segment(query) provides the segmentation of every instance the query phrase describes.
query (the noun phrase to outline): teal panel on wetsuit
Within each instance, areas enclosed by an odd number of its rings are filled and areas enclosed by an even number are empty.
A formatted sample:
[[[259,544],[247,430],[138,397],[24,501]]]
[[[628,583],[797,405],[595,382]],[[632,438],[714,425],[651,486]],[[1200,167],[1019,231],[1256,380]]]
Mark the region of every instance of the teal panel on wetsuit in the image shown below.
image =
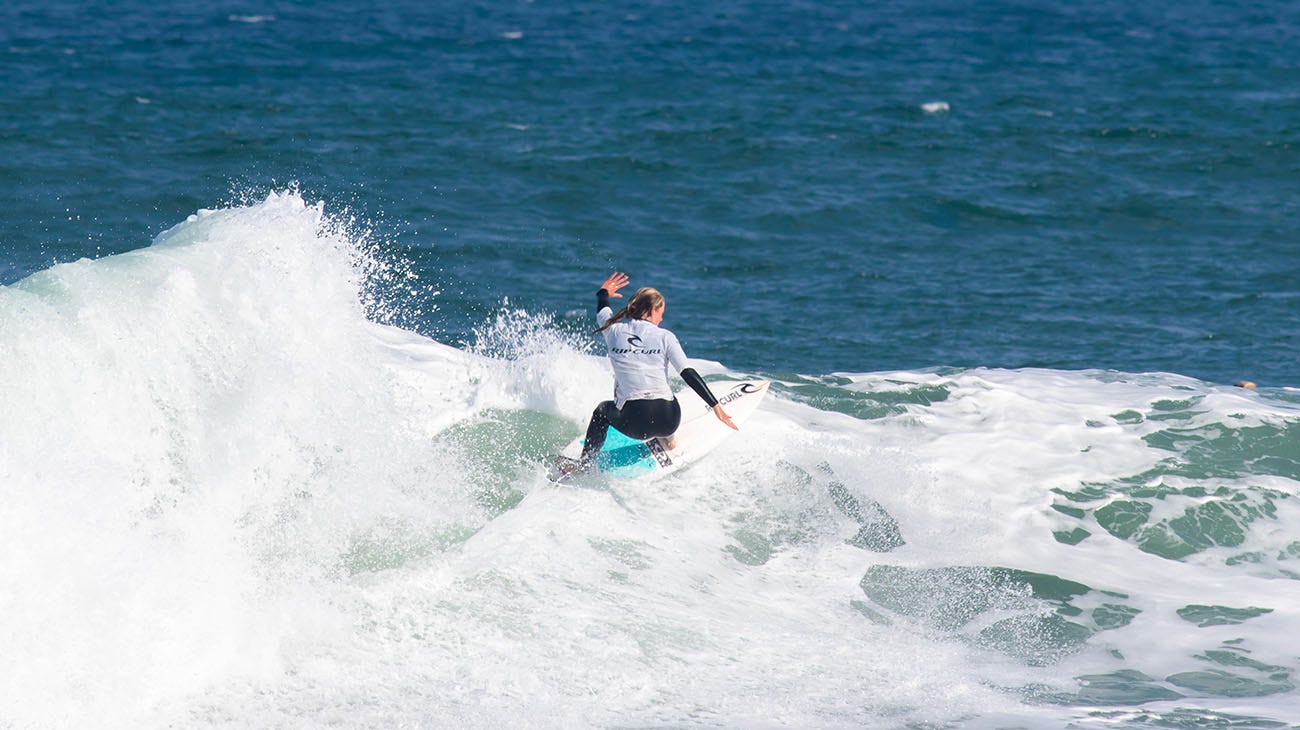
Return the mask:
[[[617,476],[628,477],[641,476],[654,470],[659,465],[644,441],[631,438],[611,426],[608,430],[606,440],[597,456],[596,463],[599,469]]]

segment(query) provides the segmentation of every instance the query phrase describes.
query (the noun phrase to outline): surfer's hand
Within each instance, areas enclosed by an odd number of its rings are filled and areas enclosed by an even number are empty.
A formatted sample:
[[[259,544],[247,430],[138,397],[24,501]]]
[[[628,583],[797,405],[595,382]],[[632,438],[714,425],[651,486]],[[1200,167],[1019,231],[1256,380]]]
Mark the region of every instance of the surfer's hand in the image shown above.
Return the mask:
[[[605,290],[611,298],[620,298],[623,296],[617,292],[621,288],[628,284],[629,279],[626,274],[619,272],[613,272],[605,281],[600,288]]]
[[[726,425],[734,430],[738,430],[738,427],[734,423],[729,415],[725,412],[720,404],[713,406],[713,411],[717,418]]]

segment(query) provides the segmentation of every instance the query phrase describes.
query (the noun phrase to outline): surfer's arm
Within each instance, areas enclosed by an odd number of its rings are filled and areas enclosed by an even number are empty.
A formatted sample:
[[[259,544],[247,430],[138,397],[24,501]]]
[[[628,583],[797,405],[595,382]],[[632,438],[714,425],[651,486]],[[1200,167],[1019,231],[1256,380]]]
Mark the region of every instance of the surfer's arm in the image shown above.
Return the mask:
[[[712,409],[716,417],[726,425],[734,430],[739,429],[722,407],[715,396],[711,392],[704,380],[693,368],[688,367],[679,372],[682,378]]]
[[[686,358],[675,336],[669,333],[666,339],[666,353],[669,364],[676,368],[682,378],[687,384],[707,405],[711,407],[716,417],[729,427],[738,430],[729,415],[724,411],[717,398],[712,393],[707,384],[694,368],[686,366]]]
[[[610,306],[608,292],[602,288],[597,293],[597,322],[598,326],[603,327],[608,320],[613,317],[613,311]]]
[[[712,393],[707,384],[694,368],[687,367],[680,371],[680,375],[687,384],[708,406],[712,407],[718,405],[718,400]]]

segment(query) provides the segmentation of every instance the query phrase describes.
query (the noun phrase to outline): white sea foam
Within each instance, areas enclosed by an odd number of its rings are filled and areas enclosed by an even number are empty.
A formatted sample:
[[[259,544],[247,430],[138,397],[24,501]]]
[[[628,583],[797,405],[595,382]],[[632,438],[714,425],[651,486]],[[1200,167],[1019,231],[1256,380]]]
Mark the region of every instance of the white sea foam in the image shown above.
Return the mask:
[[[1295,404],[1174,376],[1038,370],[870,373],[786,383],[714,458],[659,484],[556,489],[544,481],[540,460],[572,437],[611,383],[607,364],[543,315],[503,310],[467,352],[366,320],[364,251],[320,209],[289,193],[243,208],[201,213],[139,252],[58,266],[0,292],[0,400],[10,408],[0,424],[1,578],[15,589],[0,596],[0,727],[321,726],[603,727],[628,725],[861,728],[960,722],[966,727],[1060,727],[1089,708],[1025,703],[1024,690],[1078,692],[1078,676],[1137,670],[1187,697],[1146,708],[1198,707],[1281,718],[1300,714],[1293,691],[1235,699],[1166,682],[1190,671],[1226,668],[1196,657],[1218,649],[1293,673],[1300,625],[1300,582],[1283,578],[1286,561],[1224,562],[1236,552],[1284,553],[1299,517],[1286,471],[1206,478],[1161,467],[1174,452],[1152,444],[1236,428],[1284,428],[1298,417]],[[942,611],[962,604],[932,592],[948,573],[927,572],[897,603],[863,591],[864,575],[1003,567],[1062,577],[1095,589],[1071,603],[1086,618],[1103,602],[1139,610],[1128,627],[1101,630],[1041,661],[989,643],[999,628],[1052,615],[1056,606],[1017,587],[956,621]],[[1185,487],[1278,490],[1274,513],[1236,547],[1213,546],[1177,561],[1101,530],[1095,508],[1116,495],[1075,502],[1061,495],[1138,476],[1185,491],[1152,500],[1152,520],[1216,498]],[[1198,628],[1178,611],[1197,604],[1273,609],[1241,623]],[[951,593],[968,602],[995,584],[961,571]],[[888,516],[904,544],[862,539]],[[1093,534],[1073,546],[1052,536],[1082,525]],[[700,371],[727,378],[724,364],[699,362]]]

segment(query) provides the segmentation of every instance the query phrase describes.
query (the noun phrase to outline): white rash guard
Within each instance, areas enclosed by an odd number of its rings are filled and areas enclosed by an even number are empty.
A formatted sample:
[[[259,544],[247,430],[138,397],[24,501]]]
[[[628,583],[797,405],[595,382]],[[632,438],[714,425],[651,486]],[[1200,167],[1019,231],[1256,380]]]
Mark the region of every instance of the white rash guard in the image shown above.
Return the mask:
[[[628,400],[659,399],[671,400],[675,397],[668,379],[674,372],[680,374],[687,366],[687,359],[675,335],[671,332],[647,321],[629,318],[619,321],[603,331],[615,377],[615,402],[620,410]],[[598,325],[603,326],[613,315],[612,309],[604,305],[597,314]]]

